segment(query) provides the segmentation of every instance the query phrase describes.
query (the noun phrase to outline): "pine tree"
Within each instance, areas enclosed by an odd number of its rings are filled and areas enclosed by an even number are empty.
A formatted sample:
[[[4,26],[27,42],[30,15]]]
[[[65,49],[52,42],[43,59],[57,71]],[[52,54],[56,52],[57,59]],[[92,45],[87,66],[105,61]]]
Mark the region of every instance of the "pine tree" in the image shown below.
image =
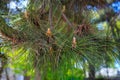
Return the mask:
[[[27,57],[28,62],[31,62],[31,64],[28,63],[26,66],[32,64],[32,68],[34,69],[35,73],[35,80],[41,80],[41,79],[45,80],[45,75],[47,75],[47,71],[51,70],[53,73],[57,71],[59,76],[60,71],[61,73],[63,72],[58,70],[62,68],[62,64],[66,64],[66,63],[72,66],[74,65],[72,61],[72,59],[75,63],[79,62],[83,62],[85,65],[84,61],[88,63],[89,65],[89,72],[90,72],[89,76],[89,80],[95,80],[95,67],[99,66],[105,63],[104,62],[104,61],[109,60],[110,62],[114,60],[118,57],[118,53],[114,52],[114,48],[119,46],[118,39],[119,41],[119,30],[116,26],[116,17],[118,17],[118,14],[112,13],[112,9],[107,6],[108,4],[112,4],[113,0],[107,1],[109,0],[30,0],[28,6],[24,12],[21,11],[17,14],[11,14],[7,15],[5,11],[1,12],[0,19],[0,31],[2,36],[3,42],[2,44],[9,45],[10,48],[12,45],[12,51],[16,50],[18,51],[22,50],[24,54],[29,50]],[[100,22],[105,22],[103,21],[107,21],[108,27],[109,28],[104,31],[99,31],[96,27],[96,25]],[[87,8],[90,4],[92,8],[96,8],[99,10],[95,12],[97,12],[100,18],[97,18],[95,21],[91,22],[92,17],[94,10],[90,10]],[[11,19],[10,20],[10,25],[6,24],[5,18]],[[103,14],[99,11],[103,11]],[[57,79],[55,80],[60,80],[61,78]],[[66,69],[66,66],[63,68]],[[1,46],[4,47],[6,46]]]

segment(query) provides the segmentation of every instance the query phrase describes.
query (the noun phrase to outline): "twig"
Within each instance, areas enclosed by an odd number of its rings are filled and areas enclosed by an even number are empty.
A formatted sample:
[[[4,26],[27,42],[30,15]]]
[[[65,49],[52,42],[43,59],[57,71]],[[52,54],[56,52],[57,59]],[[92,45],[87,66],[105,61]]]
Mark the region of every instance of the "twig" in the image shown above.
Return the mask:
[[[50,28],[53,29],[52,20],[52,1],[50,0],[50,7],[49,12],[49,16]]]
[[[63,18],[72,29],[73,27],[73,26],[64,13],[62,11],[62,16]]]

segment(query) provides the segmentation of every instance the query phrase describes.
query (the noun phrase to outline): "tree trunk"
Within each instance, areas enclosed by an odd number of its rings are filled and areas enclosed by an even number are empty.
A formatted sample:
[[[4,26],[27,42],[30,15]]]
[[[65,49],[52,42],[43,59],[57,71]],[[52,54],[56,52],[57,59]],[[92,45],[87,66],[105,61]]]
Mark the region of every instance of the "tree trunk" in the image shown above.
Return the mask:
[[[5,71],[6,75],[6,80],[10,80],[9,77],[8,72],[6,67]]]
[[[89,63],[89,80],[95,80],[95,68],[93,64]]]
[[[30,80],[30,76],[24,76],[24,80]]]
[[[36,69],[35,72],[35,80],[41,80],[41,77],[39,69]]]

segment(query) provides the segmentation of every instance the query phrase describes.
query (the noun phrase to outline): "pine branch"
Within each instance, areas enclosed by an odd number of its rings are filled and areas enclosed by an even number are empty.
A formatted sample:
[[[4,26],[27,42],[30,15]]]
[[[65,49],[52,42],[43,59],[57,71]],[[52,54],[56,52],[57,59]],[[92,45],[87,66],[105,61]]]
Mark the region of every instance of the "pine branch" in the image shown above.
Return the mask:
[[[8,40],[16,41],[19,42],[17,41],[21,41],[25,38],[22,36],[24,36],[22,32],[19,31],[14,29],[6,24],[5,20],[1,17],[0,18],[0,26],[1,24],[0,28],[0,32],[2,35],[0,36],[2,36]]]

